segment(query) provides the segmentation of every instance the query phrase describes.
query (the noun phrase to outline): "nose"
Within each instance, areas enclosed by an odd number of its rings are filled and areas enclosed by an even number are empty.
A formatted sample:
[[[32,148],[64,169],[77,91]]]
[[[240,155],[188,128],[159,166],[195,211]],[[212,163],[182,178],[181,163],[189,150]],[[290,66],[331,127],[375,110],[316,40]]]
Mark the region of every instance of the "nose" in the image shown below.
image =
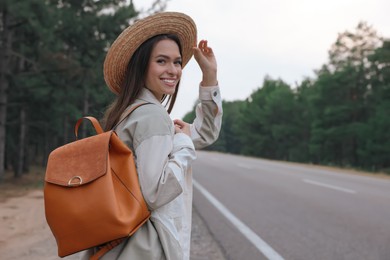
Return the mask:
[[[181,67],[174,63],[169,63],[167,70],[168,74],[173,75],[177,75],[181,69]]]

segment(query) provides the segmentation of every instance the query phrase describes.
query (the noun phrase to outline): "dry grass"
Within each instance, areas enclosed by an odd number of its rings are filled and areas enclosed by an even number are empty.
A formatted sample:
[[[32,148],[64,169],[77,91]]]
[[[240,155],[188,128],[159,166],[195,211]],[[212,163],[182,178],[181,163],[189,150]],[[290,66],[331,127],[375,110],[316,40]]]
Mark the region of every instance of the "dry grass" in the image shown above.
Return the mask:
[[[0,202],[3,202],[9,198],[21,196],[25,195],[29,191],[43,188],[44,180],[44,176],[45,170],[41,167],[31,167],[30,172],[22,175],[20,178],[15,178],[13,172],[9,171],[6,172],[3,178],[0,182]]]

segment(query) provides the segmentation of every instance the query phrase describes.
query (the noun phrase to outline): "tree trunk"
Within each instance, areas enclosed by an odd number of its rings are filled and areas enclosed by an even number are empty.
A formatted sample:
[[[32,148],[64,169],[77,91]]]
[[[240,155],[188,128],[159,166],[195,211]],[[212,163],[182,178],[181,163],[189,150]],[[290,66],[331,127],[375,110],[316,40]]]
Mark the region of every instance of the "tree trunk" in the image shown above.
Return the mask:
[[[89,112],[89,90],[87,86],[85,86],[84,89],[84,94],[83,111],[83,116],[87,116]],[[83,138],[87,136],[87,127],[85,123],[82,128],[82,136]]]
[[[7,77],[8,73],[8,60],[10,52],[11,46],[11,32],[8,28],[8,20],[9,20],[7,12],[6,7],[3,7],[0,14],[1,18],[0,25],[1,25],[0,30],[1,35],[0,44],[1,49],[0,54],[0,180],[3,178],[5,170],[5,152],[6,130],[7,103],[7,97],[8,81]]]
[[[48,139],[52,139],[54,138],[49,135],[49,129],[48,123],[44,123],[44,140],[43,155],[41,163],[41,166],[45,166],[47,164],[47,160],[50,152],[50,140]]]
[[[69,123],[69,117],[70,116],[66,115],[65,116],[63,124],[64,128],[63,134],[64,132],[63,140],[63,144],[65,144],[69,142],[69,129],[68,131],[69,125],[68,127]]]
[[[29,131],[30,130],[29,127],[28,120],[24,120],[26,121],[25,127],[26,125],[25,134],[25,138],[24,142],[25,144],[24,155],[24,159],[22,172],[25,173],[29,173],[30,171],[30,166],[31,162],[30,159],[31,149],[29,139],[30,136]]]
[[[15,172],[14,171],[14,176],[17,178],[21,177],[21,176],[23,172],[25,158],[25,154],[26,126],[26,117],[25,108],[23,104],[20,111],[20,129],[19,140],[18,151],[18,155]]]

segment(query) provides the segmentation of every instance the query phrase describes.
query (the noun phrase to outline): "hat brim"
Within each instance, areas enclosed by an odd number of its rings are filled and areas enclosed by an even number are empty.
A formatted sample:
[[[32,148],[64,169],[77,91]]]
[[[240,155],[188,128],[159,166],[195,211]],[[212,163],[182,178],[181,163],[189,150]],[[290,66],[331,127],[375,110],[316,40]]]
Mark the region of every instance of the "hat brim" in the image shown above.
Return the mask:
[[[152,15],[138,21],[124,30],[113,43],[107,53],[103,68],[104,78],[110,90],[116,94],[118,94],[124,81],[128,63],[134,53],[142,43],[154,36],[162,34],[174,34],[179,38],[182,49],[182,66],[184,67],[189,61],[193,54],[193,47],[196,46],[197,38],[197,30],[194,21],[188,16],[182,13],[174,12],[164,12]]]

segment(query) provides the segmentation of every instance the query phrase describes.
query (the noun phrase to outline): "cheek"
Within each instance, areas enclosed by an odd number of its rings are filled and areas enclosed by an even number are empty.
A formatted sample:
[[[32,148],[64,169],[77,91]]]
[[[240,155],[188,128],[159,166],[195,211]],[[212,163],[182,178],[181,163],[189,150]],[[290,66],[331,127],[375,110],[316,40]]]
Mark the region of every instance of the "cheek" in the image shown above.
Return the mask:
[[[150,82],[150,76],[149,71],[145,76],[145,82],[146,86],[148,86]]]
[[[147,81],[151,81],[156,77],[157,77],[159,72],[158,72],[156,67],[152,65],[153,66],[149,66],[149,67],[146,74],[146,79]]]

